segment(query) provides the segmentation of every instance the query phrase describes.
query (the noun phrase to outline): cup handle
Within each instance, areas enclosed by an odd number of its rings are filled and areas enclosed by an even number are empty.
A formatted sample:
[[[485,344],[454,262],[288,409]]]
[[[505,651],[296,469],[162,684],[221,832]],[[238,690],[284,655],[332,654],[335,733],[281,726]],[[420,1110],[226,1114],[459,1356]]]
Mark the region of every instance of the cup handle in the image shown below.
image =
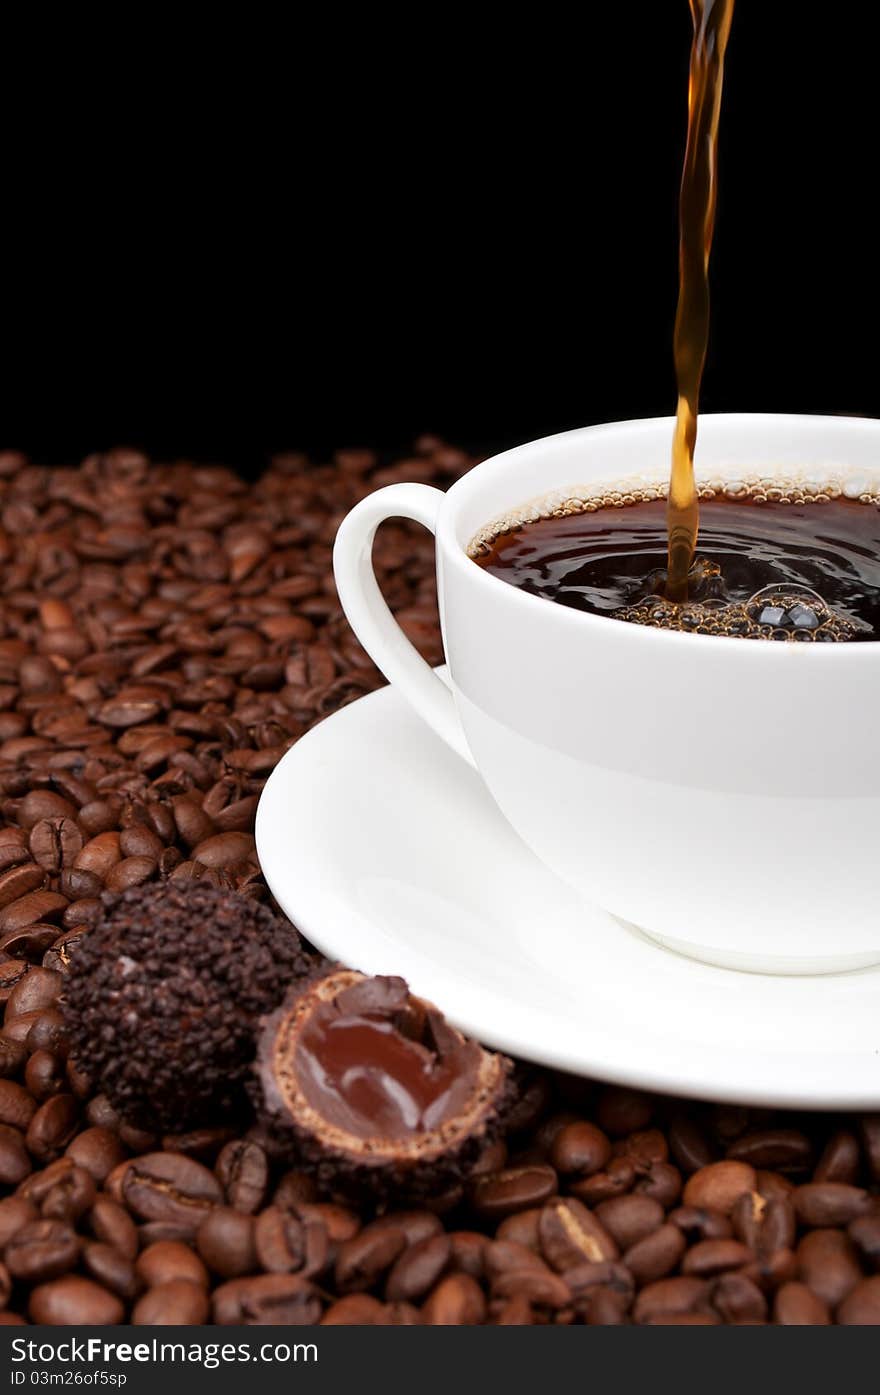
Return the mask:
[[[343,610],[360,643],[393,686],[397,688],[426,723],[462,758],[474,766],[449,688],[420,655],[395,620],[379,589],[372,563],[373,540],[380,523],[395,516],[414,520],[435,533],[438,514],[445,497],[440,489],[417,483],[400,483],[377,490],[354,507],[340,525],[334,545],[333,562],[336,585]]]

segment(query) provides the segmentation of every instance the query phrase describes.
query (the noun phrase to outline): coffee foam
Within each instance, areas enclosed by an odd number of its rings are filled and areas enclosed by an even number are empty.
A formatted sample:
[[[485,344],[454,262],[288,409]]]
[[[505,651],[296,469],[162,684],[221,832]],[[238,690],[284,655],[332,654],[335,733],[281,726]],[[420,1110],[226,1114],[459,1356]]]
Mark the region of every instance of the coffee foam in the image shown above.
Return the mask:
[[[842,497],[880,507],[880,469],[856,471],[846,467],[814,467],[786,473],[744,473],[731,466],[730,473],[696,471],[697,492],[701,501],[721,497],[737,501],[751,500],[754,504],[820,504]],[[668,497],[668,477],[646,473],[559,488],[527,501],[494,518],[478,530],[468,542],[466,552],[473,558],[484,556],[498,537],[539,519],[591,512],[606,508],[621,508]]]

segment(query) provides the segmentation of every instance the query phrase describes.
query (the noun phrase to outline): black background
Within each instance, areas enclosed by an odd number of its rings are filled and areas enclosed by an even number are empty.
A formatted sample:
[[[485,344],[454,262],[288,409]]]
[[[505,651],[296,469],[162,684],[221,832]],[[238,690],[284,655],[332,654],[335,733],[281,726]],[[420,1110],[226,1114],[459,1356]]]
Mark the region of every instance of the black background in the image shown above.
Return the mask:
[[[390,453],[424,430],[484,450],[589,422],[672,411],[671,332],[676,292],[677,189],[684,139],[690,18],[685,0],[501,13],[481,26],[468,11],[410,11],[393,20],[326,10],[322,31],[289,14],[276,31],[145,32],[112,35],[112,60],[87,43],[75,56],[58,33],[51,61],[44,47],[6,48],[8,159],[3,177],[0,442],[53,462],[122,442],[257,469],[271,450],[368,443]],[[877,367],[876,87],[870,36],[857,30],[858,10],[738,0],[729,51],[722,129],[711,348],[704,389],[704,408],[880,414]]]

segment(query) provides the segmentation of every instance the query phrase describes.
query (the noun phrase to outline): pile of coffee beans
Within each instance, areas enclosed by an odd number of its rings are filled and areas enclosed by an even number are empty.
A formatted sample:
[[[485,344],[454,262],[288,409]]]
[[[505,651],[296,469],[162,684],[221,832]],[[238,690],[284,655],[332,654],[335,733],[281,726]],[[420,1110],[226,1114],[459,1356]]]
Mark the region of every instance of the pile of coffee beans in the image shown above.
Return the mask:
[[[254,853],[253,820],[260,789],[277,760],[312,724],[383,681],[348,630],[333,590],[329,550],[344,511],[371,489],[405,478],[446,485],[471,463],[463,453],[426,437],[410,458],[388,463],[352,450],[319,467],[296,455],[278,457],[255,485],[222,468],[152,464],[132,450],[91,457],[76,469],[42,469],[13,454],[0,455],[0,996],[5,1004],[0,1043],[0,1321],[51,1323],[605,1324],[880,1323],[880,1117],[799,1116],[667,1099],[521,1067],[521,1093],[506,1140],[487,1147],[474,1175],[421,1209],[359,1210],[317,1194],[309,1176],[273,1165],[256,1129],[208,1128],[160,1137],[126,1125],[69,1060],[58,1004],[70,955],[100,914],[102,893],[156,882],[201,879],[248,897],[269,900]],[[431,538],[412,525],[390,523],[381,532],[376,554],[383,588],[409,635],[431,662],[440,662]]]

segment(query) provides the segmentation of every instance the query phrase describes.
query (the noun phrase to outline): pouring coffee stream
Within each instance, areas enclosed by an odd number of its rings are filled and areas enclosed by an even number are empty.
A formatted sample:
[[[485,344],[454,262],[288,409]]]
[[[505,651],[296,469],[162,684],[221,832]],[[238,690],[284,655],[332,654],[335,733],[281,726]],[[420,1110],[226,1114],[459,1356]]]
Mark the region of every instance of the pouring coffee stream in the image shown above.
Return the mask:
[[[725,55],[735,0],[690,0],[694,26],[688,89],[688,130],[680,197],[679,295],[674,334],[674,355],[678,395],[667,511],[668,549],[667,600],[680,603],[688,599],[688,575],[694,559],[700,513],[693,469],[699,395],[706,353],[709,322],[708,266],[713,234],[716,202],[717,141]]]

